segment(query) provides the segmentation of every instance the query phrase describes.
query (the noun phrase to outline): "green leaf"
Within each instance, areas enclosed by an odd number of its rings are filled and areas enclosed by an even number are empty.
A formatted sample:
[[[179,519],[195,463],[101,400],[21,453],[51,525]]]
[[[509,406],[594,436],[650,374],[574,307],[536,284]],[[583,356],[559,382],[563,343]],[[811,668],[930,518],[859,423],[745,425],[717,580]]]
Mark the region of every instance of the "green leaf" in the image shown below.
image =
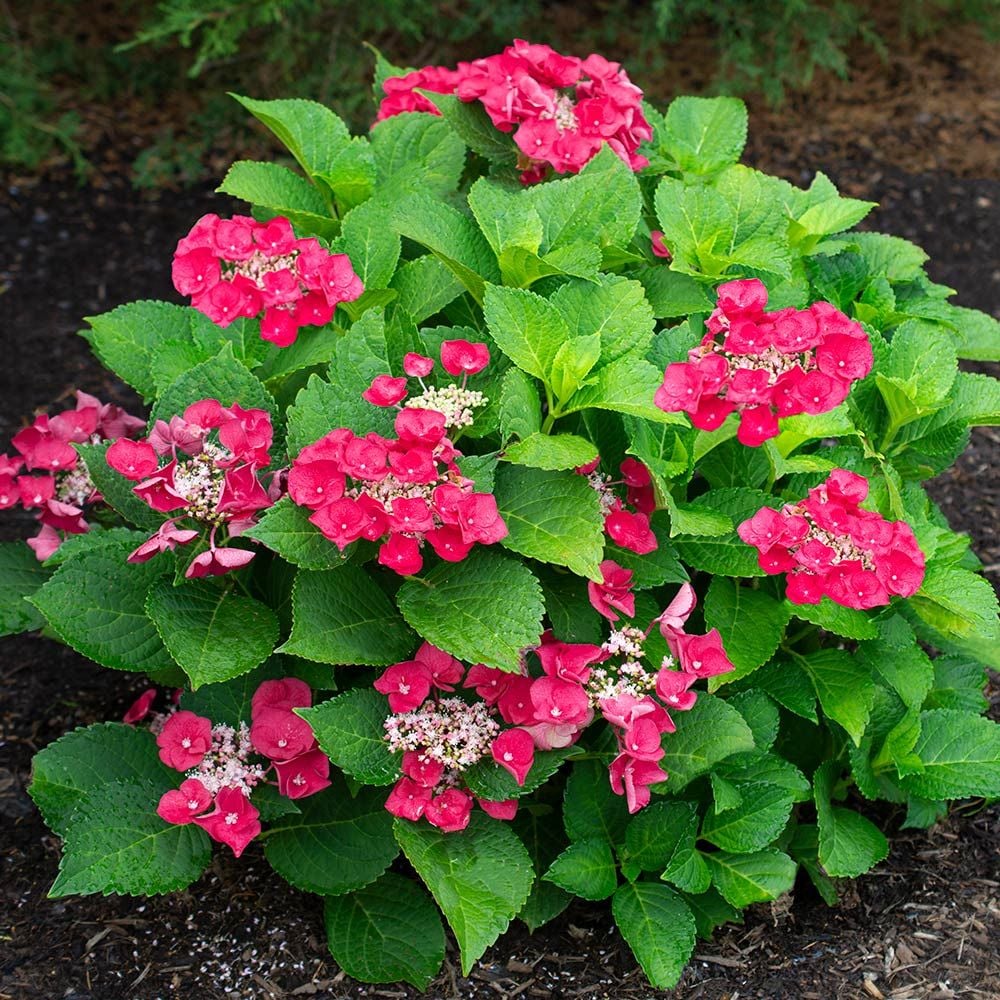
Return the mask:
[[[926,709],[952,709],[979,715],[987,709],[988,703],[983,694],[987,678],[983,666],[979,663],[958,655],[937,657],[932,662],[934,674],[933,686],[922,706]]]
[[[612,911],[615,922],[651,984],[659,989],[669,989],[677,984],[694,949],[696,928],[694,917],[682,897],[668,886],[652,883],[626,883],[616,891],[612,903]]]
[[[296,577],[293,592],[293,625],[291,634],[279,651],[322,663],[372,665],[379,666],[392,664],[406,659],[414,649],[414,637],[389,600],[371,577],[359,567],[347,565],[338,569],[319,572],[300,570]]]
[[[561,345],[553,358],[550,376],[548,380],[556,399],[565,399],[587,382],[587,377],[598,361],[601,347],[599,334],[570,338]]]
[[[123,526],[106,529],[102,529],[99,525],[91,525],[88,532],[67,536],[57,550],[41,565],[48,569],[54,569],[73,558],[87,552],[110,547],[115,548],[136,547],[148,538],[148,533]]]
[[[917,321],[907,321],[893,332],[890,354],[884,373],[902,387],[909,398],[919,406],[934,406],[944,401],[953,382],[957,371],[955,351],[952,340],[947,333],[933,326]]]
[[[997,626],[997,596],[986,580],[967,570],[941,567],[932,563],[927,571],[920,589],[910,600],[910,605],[921,619],[947,638],[965,638],[982,636],[995,641]]]
[[[683,561],[694,568],[720,576],[747,577],[764,575],[758,564],[756,551],[741,540],[734,530],[730,533],[708,538],[682,535],[675,538],[675,544]],[[722,514],[728,517],[735,527],[773,500],[770,495],[758,490],[743,488],[729,488],[709,491],[691,502],[689,508]]]
[[[678,801],[654,802],[638,812],[629,820],[626,832],[623,862],[634,865],[643,871],[660,871],[665,867],[680,844],[689,836],[692,844],[697,828],[696,807],[691,803]]]
[[[629,816],[624,798],[614,794],[609,784],[606,764],[596,760],[587,760],[574,763],[566,784],[563,809],[563,820],[567,835],[572,842],[601,839],[614,847],[620,844],[624,839]]]
[[[425,892],[410,879],[388,872],[372,884],[347,895],[326,897],[324,915],[328,945],[335,961],[352,978],[366,983],[407,982],[420,990],[425,990],[440,968],[445,956],[445,935],[437,909]]]
[[[497,163],[515,162],[517,151],[513,142],[496,128],[479,102],[464,102],[449,94],[427,93],[425,95],[438,109],[457,137],[470,149]]]
[[[325,381],[313,374],[287,413],[289,454],[293,456],[335,428],[347,427],[360,436],[372,431],[386,436],[392,434],[394,410],[372,406],[360,394],[368,388],[373,378],[390,370],[386,345],[384,317],[381,310],[372,309],[365,313],[337,343],[336,356],[330,367],[330,381]]]
[[[421,323],[442,310],[463,293],[464,287],[445,264],[431,253],[401,264],[391,280],[391,288],[397,292],[399,307],[417,323]]]
[[[466,785],[477,797],[492,801],[504,801],[525,795],[537,789],[552,777],[565,761],[579,753],[577,748],[571,746],[547,751],[536,751],[532,766],[525,779],[524,785],[519,786],[511,774],[488,757],[481,760],[463,772],[463,779]]]
[[[661,876],[662,880],[670,882],[679,889],[689,893],[702,893],[710,888],[712,877],[705,855],[694,847],[697,828],[697,819],[695,818],[690,832],[678,845]]]
[[[0,635],[8,635],[39,629],[44,623],[44,619],[36,608],[24,599],[35,594],[51,575],[51,570],[43,567],[27,544],[22,541],[0,543]]]
[[[343,553],[318,530],[309,520],[312,511],[298,506],[288,497],[283,497],[277,504],[265,510],[257,523],[241,536],[256,539],[290,563],[308,570],[329,570],[342,566],[350,557],[352,550],[350,546]]]
[[[276,429],[280,428],[277,407],[274,400],[262,384],[234,355],[231,343],[226,342],[215,356],[191,368],[175,380],[172,385],[159,395],[150,417],[150,428],[159,419],[169,422],[173,415],[182,414],[189,405],[201,399],[215,398],[225,407],[238,402],[243,408],[259,408],[267,411]],[[279,439],[281,434],[276,433],[274,438]]]
[[[513,367],[504,374],[500,397],[500,427],[502,440],[506,441],[513,437],[525,440],[541,430],[541,408],[537,390],[532,379],[518,368]]]
[[[357,890],[376,880],[390,865],[399,851],[392,834],[393,816],[384,808],[384,793],[374,789],[362,788],[353,797],[343,780],[334,776],[334,783],[330,788],[298,801],[300,813],[282,816],[268,830],[264,844],[266,857],[273,868],[293,886],[322,895],[337,895]]]
[[[857,747],[868,723],[874,697],[874,688],[870,668],[858,658],[843,650],[833,649],[824,649],[804,657],[798,655],[795,660],[809,676],[824,713],[844,728]]]
[[[553,820],[553,808],[547,805],[537,804],[520,808],[513,822],[513,827],[527,850],[532,860],[536,877],[528,898],[517,915],[527,926],[531,932],[558,916],[570,903],[572,896],[553,883],[543,881],[541,877],[565,846],[565,838],[559,822]]]
[[[818,605],[804,605],[785,602],[788,612],[795,617],[819,626],[825,630],[839,636],[855,639],[872,639],[878,635],[878,629],[869,615],[862,611],[845,607],[834,602],[827,597],[823,597]]]
[[[728,923],[743,923],[740,911],[730,905],[713,888],[706,891],[698,894],[682,893],[683,898],[694,916],[698,937],[707,941],[711,940],[716,929]]]
[[[594,378],[570,397],[561,407],[563,415],[590,408],[602,409],[643,418],[654,423],[687,425],[686,418],[676,413],[667,413],[654,404],[653,399],[656,391],[662,383],[662,372],[638,354],[626,356],[600,369]]]
[[[547,252],[559,247],[582,242],[608,246],[629,246],[640,219],[642,200],[636,175],[609,147],[605,147],[575,176],[560,178],[557,183],[539,184],[525,191],[525,201],[541,218],[544,228],[541,250]]]
[[[877,640],[859,643],[855,655],[861,658],[875,675],[879,675],[900,697],[908,708],[920,708],[933,684],[933,667],[929,658],[918,645],[911,629],[901,618],[895,616],[882,623],[883,637]]]
[[[755,674],[754,685],[763,689],[780,704],[791,712],[814,723],[818,723],[815,691],[809,676],[792,661],[776,661],[766,665]]]
[[[923,273],[923,265],[928,259],[928,255],[918,246],[902,238],[874,232],[852,232],[849,236],[850,242],[859,249],[866,263],[868,273],[884,275],[891,283],[915,280]]]
[[[604,544],[603,517],[598,496],[585,478],[568,471],[549,471],[504,464],[497,469],[494,490],[498,507],[510,533],[500,542],[505,548],[540,561],[565,566],[578,575],[599,581]]]
[[[560,641],[599,644],[603,641],[603,620],[592,607],[587,594],[586,583],[575,575],[540,566],[539,578],[543,588],[546,612],[553,631]]]
[[[117,723],[104,723],[77,729],[43,748],[32,760],[32,776],[29,792],[51,830],[59,836],[65,836],[75,809],[92,793],[114,783],[147,785],[160,793],[176,785],[177,774],[160,762],[154,738],[148,731]],[[151,812],[156,805],[150,804],[148,808]]]
[[[780,713],[771,698],[764,692],[754,688],[731,696],[728,703],[738,710],[750,727],[753,733],[755,745],[758,750],[768,750],[777,738],[780,721]]]
[[[795,801],[807,801],[810,797],[810,783],[799,769],[785,758],[772,753],[755,749],[731,755],[716,766],[714,772],[734,783],[758,782],[783,788],[792,794]]]
[[[343,220],[341,247],[348,255],[354,270],[363,282],[366,290],[388,288],[394,274],[401,250],[400,237],[391,229],[389,221],[389,210],[373,200],[364,203],[351,210]]]
[[[793,795],[788,791],[778,786],[750,780],[734,783],[742,798],[739,805],[721,812],[708,812],[702,820],[701,838],[729,851],[745,853],[761,850],[769,844],[781,833],[788,821],[793,803]]]
[[[174,587],[169,581],[161,579],[153,583],[147,595],[145,607],[172,657],[187,673],[195,690],[203,684],[222,682],[250,671],[269,656],[278,640],[279,628],[277,617],[269,607],[251,598],[233,595],[215,582],[191,581],[180,587]]]
[[[582,898],[594,901],[605,899],[615,891],[617,884],[617,872],[610,846],[604,840],[585,840],[571,843],[550,866],[543,878]]]
[[[530,291],[490,285],[485,289],[484,314],[491,336],[503,352],[522,370],[543,380],[549,379],[554,359],[559,349],[571,336],[569,328],[558,309],[549,301]]]
[[[975,796],[994,798],[1000,796],[1000,725],[988,719],[956,710],[937,709],[920,714],[921,732],[912,750],[924,764],[922,772],[908,776],[902,781],[907,791],[928,799],[948,799]]]
[[[678,792],[696,777],[707,772],[717,763],[735,752],[752,749],[754,745],[753,733],[738,711],[722,700],[711,695],[701,694],[691,711],[675,715],[677,731],[664,740],[665,755],[658,763],[669,774],[669,782],[665,787],[672,793]]]
[[[147,591],[163,572],[163,566],[153,561],[142,564],[125,563],[126,548],[110,547],[84,553],[62,565],[51,578],[31,599],[60,639],[78,652],[103,665],[114,669],[147,672],[170,668],[174,664],[144,606]]]
[[[527,899],[534,876],[531,860],[516,834],[505,825],[477,812],[473,814],[466,829],[457,833],[444,833],[427,825],[398,820],[395,825],[395,835],[406,856],[440,906],[459,944],[463,975],[468,975],[474,963],[507,927]]]
[[[656,134],[656,145],[670,156],[683,171],[698,174],[709,174],[739,160],[746,142],[748,117],[746,107],[741,100],[731,97],[706,98],[683,96],[674,99],[668,107],[664,121],[664,129]]]
[[[743,587],[728,577],[716,576],[712,580],[705,598],[704,611],[706,626],[719,629],[725,650],[735,667],[733,671],[711,679],[710,688],[714,690],[727,683],[748,675],[770,659],[781,642],[788,619],[788,610],[783,604],[764,592]]]
[[[578,280],[567,282],[554,292],[550,300],[565,320],[572,337],[599,336],[601,365],[607,365],[639,349],[645,350],[649,345],[654,329],[653,311],[646,300],[643,287],[639,282],[615,275],[601,275],[598,285]]]
[[[478,546],[466,559],[458,563],[442,562],[420,580],[407,580],[397,593],[397,603],[404,618],[422,638],[467,663],[479,663],[509,671],[519,670],[521,650],[537,645],[542,629],[543,608],[539,583],[524,563]],[[404,660],[405,655],[384,662]]]
[[[769,848],[753,853],[733,853],[721,851],[706,855],[713,877],[714,883],[723,897],[732,905],[740,909],[752,903],[774,900],[792,888],[797,866],[789,856],[776,849]]]
[[[90,894],[156,895],[182,889],[197,879],[211,860],[211,846],[207,834],[195,824],[181,825],[168,824],[155,813],[159,790],[151,784],[123,784],[115,782],[96,787],[81,801],[66,830],[59,873],[49,893],[50,897]]]
[[[687,316],[693,313],[709,313],[714,307],[714,303],[703,285],[687,274],[672,270],[667,266],[663,264],[641,269],[634,274],[635,278],[644,286],[646,298],[656,318],[663,319]]]
[[[217,191],[245,201],[277,215],[287,217],[299,235],[314,235],[326,238],[337,236],[340,226],[330,215],[322,194],[312,183],[292,171],[275,163],[241,160],[231,166]]]
[[[361,783],[372,785],[389,785],[399,777],[399,757],[391,752],[385,739],[384,721],[391,714],[385,697],[369,686],[350,690],[311,708],[298,709],[297,713],[309,723],[321,748],[337,766]]]
[[[81,444],[74,445],[92,480],[102,496],[103,501],[129,522],[149,533],[157,530],[163,522],[163,516],[152,509],[132,492],[134,484],[107,465],[106,454],[111,443],[103,442],[95,445]],[[136,542],[133,548],[140,544]]]
[[[156,301],[139,301],[120,306],[112,311],[85,319],[91,328],[85,335],[100,361],[147,399],[155,398],[158,390],[150,367],[159,345],[166,340],[193,342],[192,330],[215,326],[208,318],[192,308]]]
[[[592,443],[585,439],[572,434],[547,435],[535,432],[507,447],[503,456],[509,461],[524,466],[551,471],[569,470],[587,464],[597,457],[597,449]]]
[[[427,114],[403,114],[376,123],[371,132],[371,140],[377,172],[380,197],[397,196],[404,190],[429,192],[445,198],[455,191],[463,170],[466,152],[462,142],[443,119]]]
[[[854,878],[866,872],[888,856],[889,842],[876,826],[853,810],[833,806],[830,800],[839,767],[836,761],[826,761],[817,771],[814,777],[814,795],[817,812],[819,834],[818,859],[829,876]]]

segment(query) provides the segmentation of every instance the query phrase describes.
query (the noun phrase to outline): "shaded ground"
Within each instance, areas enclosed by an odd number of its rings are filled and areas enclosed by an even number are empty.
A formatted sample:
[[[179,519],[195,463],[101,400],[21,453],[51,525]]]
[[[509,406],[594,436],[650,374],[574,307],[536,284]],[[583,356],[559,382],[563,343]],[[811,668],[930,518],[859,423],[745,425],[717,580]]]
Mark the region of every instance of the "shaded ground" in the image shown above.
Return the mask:
[[[58,850],[23,790],[33,753],[72,727],[119,716],[141,685],[135,677],[96,668],[64,648],[39,637],[21,637],[0,643],[0,1000],[156,1000],[160,998],[411,997],[407,987],[367,988],[344,978],[326,958],[320,902],[285,885],[253,847],[239,863],[220,853],[206,877],[183,894],[150,900],[88,898],[50,901],[44,897],[56,871]],[[713,1000],[866,998],[1000,998],[1000,805],[977,812],[958,812],[932,831],[897,834],[889,860],[847,892],[838,910],[825,909],[807,886],[799,886],[790,905],[752,909],[744,927],[730,928],[697,949],[697,956],[674,994],[653,994],[612,926],[607,906],[580,903],[533,937],[517,924],[464,979],[452,961],[430,991],[430,997],[642,998],[657,995]],[[960,303],[1000,314],[1000,182],[979,144],[1000,135],[995,66],[962,35],[947,47],[894,60],[890,78],[875,73],[821,98],[802,99],[785,119],[756,113],[751,122],[751,156],[756,165],[802,183],[821,168],[849,193],[882,202],[872,227],[913,239],[932,253],[931,277],[959,290]],[[127,402],[131,394],[103,373],[75,332],[82,317],[139,297],[175,298],[169,284],[169,253],[196,217],[221,202],[208,192],[139,197],[115,172],[104,172],[89,189],[77,189],[57,179],[0,191],[0,298],[5,365],[0,400],[0,441],[5,442],[34,406],[50,404],[77,386]],[[978,430],[966,455],[932,487],[956,528],[967,531],[994,581],[1000,578],[999,435]],[[0,524],[3,538],[24,534],[10,517]],[[899,815],[880,813],[888,830],[898,829]],[[1000,689],[993,687],[993,716],[1000,719]]]

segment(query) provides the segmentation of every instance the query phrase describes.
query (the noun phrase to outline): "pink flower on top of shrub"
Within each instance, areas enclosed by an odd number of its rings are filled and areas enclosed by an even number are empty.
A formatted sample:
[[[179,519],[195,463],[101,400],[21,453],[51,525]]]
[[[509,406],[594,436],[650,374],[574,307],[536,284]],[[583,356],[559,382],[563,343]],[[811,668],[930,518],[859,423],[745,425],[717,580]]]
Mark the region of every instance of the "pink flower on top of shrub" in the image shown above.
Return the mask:
[[[805,413],[818,414],[833,409],[846,399],[853,382],[864,378],[872,369],[873,357],[869,339],[863,328],[827,302],[818,302],[803,310],[788,308],[766,313],[767,290],[758,279],[742,279],[721,284],[717,291],[717,306],[706,324],[708,330],[700,345],[689,352],[688,361],[669,364],[653,401],[666,412],[686,412],[697,429],[716,430],[732,412],[741,414],[737,437],[742,444],[755,447],[779,434],[779,418]]]
[[[331,320],[337,305],[357,299],[364,289],[346,254],[331,254],[314,238],[297,239],[289,220],[279,216],[263,224],[246,215],[223,219],[211,214],[202,217],[178,244],[173,258],[172,275],[174,286],[183,295],[191,297],[191,305],[224,328],[239,318],[261,317],[260,336],[280,347],[287,347],[296,340],[300,328],[308,325],[323,326]]]
[[[838,468],[800,502],[787,504],[778,511],[765,507],[739,525],[738,532],[742,540],[757,549],[760,567],[770,574],[786,574],[786,597],[795,604],[816,604],[825,596],[840,605],[861,610],[887,605],[893,596],[910,597],[918,591],[924,578],[925,559],[910,525],[903,521],[889,522],[876,512],[860,508],[868,493],[868,482],[863,476]]]

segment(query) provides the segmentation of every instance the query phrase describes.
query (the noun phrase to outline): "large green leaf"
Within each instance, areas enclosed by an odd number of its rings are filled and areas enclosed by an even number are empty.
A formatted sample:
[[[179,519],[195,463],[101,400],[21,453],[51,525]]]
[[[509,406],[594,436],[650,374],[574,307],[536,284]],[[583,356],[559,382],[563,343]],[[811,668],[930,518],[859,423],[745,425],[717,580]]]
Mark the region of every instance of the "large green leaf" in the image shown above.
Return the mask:
[[[708,174],[738,161],[742,153],[747,137],[747,111],[743,101],[732,97],[709,98],[682,96],[674,99],[667,109],[662,130],[657,130],[655,141],[658,148],[669,155],[683,171],[698,174]]]
[[[975,796],[994,798],[1000,796],[1000,724],[980,716],[949,709],[934,709],[920,714],[920,734],[913,748],[923,765],[923,771],[906,777],[903,783],[908,791],[926,799],[945,799]]]
[[[855,744],[859,745],[868,722],[874,697],[874,683],[871,676],[871,668],[859,658],[839,649],[824,649],[804,657],[796,655],[796,662],[809,675],[823,711],[829,718],[843,726]]]
[[[693,708],[687,712],[674,714],[677,732],[665,736],[663,741],[665,753],[659,764],[669,774],[669,781],[662,787],[672,792],[678,792],[691,781],[731,754],[754,748],[753,733],[739,712],[721,699],[711,695],[701,694]]]
[[[705,855],[711,869],[714,883],[724,898],[739,910],[752,903],[774,900],[792,888],[797,866],[789,856],[774,848],[768,848],[754,853],[735,853],[720,851]]]
[[[840,766],[834,761],[826,761],[817,771],[814,777],[814,793],[819,831],[818,858],[827,874],[833,877],[856,877],[868,871],[888,855],[889,845],[885,837],[877,827],[855,811],[831,805],[831,798],[834,782]]]
[[[110,547],[84,553],[62,565],[51,578],[31,599],[63,642],[96,662],[113,669],[146,672],[171,668],[174,664],[154,625],[145,612],[146,593],[164,570],[155,560],[141,564],[125,563],[127,551],[124,547]]]
[[[98,893],[148,896],[176,891],[196,881],[209,862],[212,850],[207,834],[195,824],[175,825],[162,820],[154,811],[161,791],[149,783],[127,784],[112,782],[91,790],[75,811],[66,830],[59,873],[49,893],[52,897]]]
[[[408,982],[418,989],[425,990],[441,966],[445,955],[445,935],[437,909],[424,891],[412,880],[387,871],[377,881],[350,894],[326,897],[324,914],[328,945],[335,961],[351,977],[366,983]]]
[[[772,842],[783,830],[789,818],[793,803],[793,794],[786,789],[762,782],[750,780],[732,783],[742,798],[740,804],[724,811],[710,811],[704,816],[700,837],[728,851],[744,853],[762,849]]]
[[[503,352],[522,370],[545,381],[550,378],[553,362],[559,349],[571,336],[569,328],[561,313],[553,303],[530,291],[491,285],[485,291],[484,314],[491,336]]]
[[[381,197],[403,191],[428,191],[441,196],[448,196],[457,187],[464,166],[466,153],[463,143],[443,119],[427,114],[405,114],[393,116],[378,123],[372,128],[371,139]]]
[[[459,944],[463,975],[468,975],[474,963],[507,927],[526,901],[534,878],[532,863],[522,843],[507,825],[476,812],[465,830],[457,833],[443,833],[427,824],[398,820],[395,825],[396,837],[406,856],[441,908]]]
[[[615,922],[651,984],[659,989],[669,989],[677,984],[694,949],[696,931],[694,918],[689,907],[679,894],[666,885],[644,882],[623,884],[615,893],[612,904],[612,910]]]
[[[597,449],[592,443],[581,437],[571,434],[561,434],[551,435],[532,432],[521,440],[511,444],[505,450],[504,457],[511,462],[524,466],[552,471],[573,469],[587,464],[597,457]]]
[[[503,546],[522,555],[544,562],[565,566],[578,575],[595,580],[601,579],[600,567],[604,546],[604,521],[599,498],[585,478],[568,471],[550,471],[513,465],[501,465],[496,472],[494,488],[498,508],[510,532],[502,541]]]
[[[290,497],[283,497],[278,503],[263,512],[258,522],[244,533],[243,537],[256,539],[292,564],[308,570],[331,570],[343,565],[350,557],[353,546],[342,552],[309,521],[312,512],[295,504]]]
[[[75,808],[93,792],[113,783],[146,784],[161,792],[176,784],[177,775],[160,762],[154,738],[148,731],[116,723],[105,723],[77,729],[45,747],[33,757],[30,795],[42,813],[48,826],[58,835],[64,836]]]
[[[463,772],[463,778],[467,786],[475,795],[488,801],[504,801],[526,795],[543,785],[562,765],[565,761],[579,752],[576,747],[572,746],[545,751],[535,751],[533,762],[523,785],[518,785],[512,775],[489,758],[484,758]]]
[[[97,444],[76,444],[75,447],[91,478],[102,497],[102,501],[119,513],[124,519],[149,533],[156,531],[163,522],[163,515],[155,511],[133,493],[134,484],[108,465],[106,455],[110,443],[105,442]]]
[[[322,895],[338,895],[359,889],[374,881],[386,870],[398,853],[398,847],[392,834],[393,817],[384,807],[385,792],[364,787],[352,796],[343,780],[336,777],[332,786],[299,802],[300,813],[283,816],[272,825],[266,834],[265,853],[272,867],[293,886]]]
[[[299,709],[297,713],[309,722],[321,748],[337,766],[359,781],[372,785],[389,785],[399,777],[399,758],[389,750],[385,737],[384,722],[391,713],[385,696],[369,687],[359,687],[346,692],[311,708]]]
[[[51,574],[51,570],[43,567],[27,544],[22,541],[0,543],[0,635],[8,635],[40,628],[45,622],[39,611],[24,599],[32,595],[44,584]]]
[[[557,857],[543,878],[582,898],[595,901],[605,899],[613,893],[617,885],[617,872],[610,846],[602,839],[574,841]]]
[[[183,667],[195,689],[204,684],[225,681],[250,671],[269,656],[278,640],[279,626],[277,617],[269,607],[251,598],[231,594],[229,589],[212,581],[191,581],[180,587],[174,587],[170,581],[162,579],[154,582],[148,593],[145,607],[172,657]]]
[[[397,603],[404,618],[421,637],[467,663],[480,663],[510,671],[519,669],[521,652],[524,648],[537,645],[542,629],[543,607],[539,582],[524,563],[479,546],[462,562],[440,564],[419,580],[407,580],[397,593]]]
[[[690,833],[692,840],[697,829],[696,808],[693,803],[678,801],[664,801],[652,803],[635,814],[629,821],[626,831],[623,867],[630,866],[643,871],[662,871],[685,836]]]
[[[720,576],[752,577],[764,575],[758,563],[756,550],[745,544],[734,531],[703,538],[685,534],[675,537],[675,543],[683,561],[694,568]],[[729,518],[734,527],[774,499],[761,491],[745,488],[725,488],[710,491],[693,500],[687,509],[721,514]]]
[[[629,817],[624,797],[615,795],[608,780],[607,765],[599,760],[588,760],[575,763],[566,784],[563,808],[563,821],[567,835],[572,842],[599,839],[616,846],[623,842]]]
[[[300,570],[296,577],[293,592],[293,630],[279,651],[322,663],[341,664],[386,665],[404,660],[414,650],[414,638],[389,599],[370,576],[358,567],[347,565],[338,569],[319,572]]]

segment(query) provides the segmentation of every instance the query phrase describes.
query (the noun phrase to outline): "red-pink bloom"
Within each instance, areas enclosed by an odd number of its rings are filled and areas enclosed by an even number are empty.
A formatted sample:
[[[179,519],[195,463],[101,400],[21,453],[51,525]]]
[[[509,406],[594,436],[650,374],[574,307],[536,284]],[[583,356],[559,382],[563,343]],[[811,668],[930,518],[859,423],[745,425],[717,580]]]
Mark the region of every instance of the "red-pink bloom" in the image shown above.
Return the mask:
[[[668,260],[672,259],[671,252],[664,242],[664,235],[662,231],[656,230],[650,232],[651,247],[653,254],[658,257]]]
[[[404,356],[403,363],[403,369],[407,376],[422,378],[428,376],[434,368],[434,363],[433,359],[413,352],[409,352]]]
[[[397,781],[385,803],[385,808],[394,816],[412,821],[416,821],[423,815],[426,808],[433,798],[433,789],[429,787],[424,787],[408,777],[402,777]]]
[[[548,724],[569,725],[585,724],[591,712],[588,697],[581,685],[549,676],[544,676],[533,680],[530,692],[536,721]]]
[[[156,697],[157,693],[156,688],[148,688],[134,701],[126,711],[123,717],[123,723],[133,726],[144,719],[147,716]]]
[[[157,471],[159,463],[155,451],[148,442],[137,442],[122,437],[110,446],[106,454],[108,465],[130,480],[137,481],[147,478]]]
[[[550,631],[543,634],[541,643],[535,651],[546,674],[563,680],[586,685],[591,672],[590,666],[601,661],[606,656],[602,647],[590,644],[559,642]]]
[[[476,800],[482,809],[492,818],[504,821],[509,821],[515,818],[518,808],[518,801],[516,798],[502,801],[494,801],[478,798]]]
[[[172,551],[179,544],[186,544],[198,537],[198,532],[191,529],[176,529],[174,521],[167,521],[146,541],[141,544],[127,557],[126,561],[130,563],[141,563],[164,551]]]
[[[683,670],[701,679],[732,671],[734,668],[724,649],[719,631],[713,628],[707,634],[699,636],[684,635],[677,640],[677,653]]]
[[[630,619],[635,615],[635,597],[631,590],[633,576],[633,572],[622,567],[612,560],[604,560],[600,565],[602,576],[602,582],[587,581],[588,595],[591,604],[599,613],[613,622],[618,621],[620,612]]]
[[[504,691],[497,702],[496,707],[502,719],[506,722],[513,725],[529,725],[535,722],[535,710],[531,695],[531,691],[534,681],[531,677],[520,675],[512,675]]]
[[[362,394],[363,398],[374,405],[381,407],[393,407],[406,397],[408,391],[406,378],[394,378],[388,375],[377,375],[369,386]]]
[[[414,659],[425,666],[430,673],[432,685],[439,690],[447,692],[453,692],[455,686],[461,682],[465,672],[459,660],[428,642],[424,642],[416,652]]]
[[[495,705],[501,696],[508,688],[515,675],[480,664],[470,666],[463,684],[464,688],[474,689],[477,695],[490,706]]]
[[[616,544],[638,554],[647,554],[658,549],[658,541],[651,529],[648,516],[641,513],[631,513],[620,508],[610,511],[605,520],[605,529],[607,533]]]
[[[656,762],[634,758],[627,753],[620,753],[612,763],[609,770],[612,789],[617,795],[625,795],[629,813],[634,814],[649,803],[651,796],[649,785],[661,782],[667,779],[667,775]]]
[[[642,761],[656,761],[662,758],[664,751],[661,744],[660,730],[651,717],[647,716],[642,716],[633,720],[625,729],[623,743],[625,750],[630,756]]]
[[[169,824],[184,825],[194,822],[197,816],[212,805],[212,797],[200,780],[191,778],[182,782],[179,789],[171,789],[163,794],[156,809],[157,814]]]
[[[490,358],[489,349],[485,343],[472,343],[462,339],[443,341],[441,348],[441,359],[442,365],[448,373],[454,376],[475,374],[482,370],[489,364]]]
[[[340,550],[363,536],[367,523],[367,519],[364,508],[355,500],[349,497],[344,497],[319,508],[309,519],[321,532],[325,537],[336,544]]]
[[[236,569],[242,568],[253,559],[255,554],[248,550],[229,547],[218,547],[199,554],[191,563],[185,573],[186,578],[198,578],[214,575],[222,575]]]
[[[393,534],[379,547],[377,559],[380,564],[403,576],[413,575],[419,573],[423,566],[423,558],[421,554],[419,542],[413,537],[400,534]]]
[[[157,737],[160,758],[167,766],[179,771],[185,771],[198,765],[211,747],[211,721],[186,710],[180,710],[169,717]]]
[[[534,743],[530,734],[523,729],[513,728],[504,731],[493,741],[491,751],[494,760],[512,775],[519,786],[523,786],[534,761]]]
[[[401,662],[387,668],[374,683],[375,689],[388,697],[390,710],[394,713],[408,712],[418,707],[429,695],[432,684],[431,674],[426,664],[414,660]]]
[[[469,823],[473,801],[469,794],[456,788],[450,788],[435,797],[425,805],[424,816],[431,824],[445,832],[457,832],[466,828]]]
[[[280,708],[262,707],[254,713],[250,733],[250,739],[256,751],[274,761],[286,761],[305,753],[313,747],[315,741],[311,726],[303,719],[296,715],[292,711]]]
[[[341,470],[339,462],[328,460],[294,462],[288,476],[288,492],[295,504],[315,510],[343,496],[346,483],[346,476]]]
[[[211,838],[230,847],[237,858],[241,856],[246,847],[261,831],[259,813],[242,791],[231,788],[221,788],[215,799],[215,809],[208,815],[197,817],[193,820],[206,831]]]
[[[696,674],[662,668],[657,674],[656,691],[661,700],[671,709],[681,711],[686,711],[693,707],[697,699],[697,693],[688,689],[699,679]]]
[[[439,761],[431,759],[420,753],[413,751],[408,751],[403,754],[401,769],[404,775],[412,780],[422,787],[432,789],[438,785],[444,775],[444,765]]]
[[[253,718],[266,709],[277,709],[290,712],[296,707],[310,707],[312,703],[312,690],[307,683],[296,677],[286,677],[263,681],[256,689],[251,702],[251,714]]]
[[[314,748],[288,760],[275,760],[274,765],[280,793],[293,800],[310,796],[329,787],[331,783],[329,779],[330,761],[326,754],[318,748]]]

